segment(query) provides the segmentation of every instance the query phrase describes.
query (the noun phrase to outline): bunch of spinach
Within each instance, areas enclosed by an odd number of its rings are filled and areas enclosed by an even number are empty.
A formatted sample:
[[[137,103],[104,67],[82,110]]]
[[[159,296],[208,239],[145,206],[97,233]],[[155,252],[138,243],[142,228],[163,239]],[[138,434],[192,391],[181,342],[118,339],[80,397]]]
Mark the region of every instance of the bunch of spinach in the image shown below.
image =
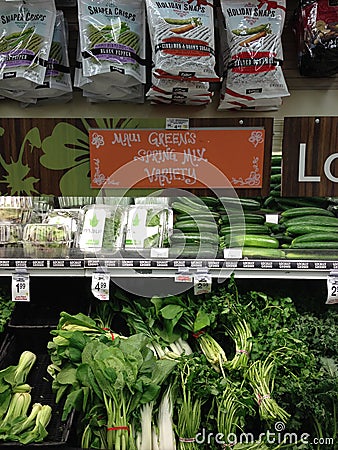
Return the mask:
[[[56,393],[57,402],[66,395],[62,420],[66,419],[73,408],[81,413],[82,430],[81,447],[86,448],[114,448],[124,450],[136,449],[134,436],[138,426],[138,411],[141,406],[158,398],[162,384],[175,366],[175,362],[171,360],[156,360],[151,350],[147,347],[148,339],[144,334],[137,334],[124,338],[114,335],[97,326],[94,320],[81,314],[73,316],[62,313],[57,329],[50,332],[55,336],[49,345],[52,363],[48,369],[53,377],[53,389]]]

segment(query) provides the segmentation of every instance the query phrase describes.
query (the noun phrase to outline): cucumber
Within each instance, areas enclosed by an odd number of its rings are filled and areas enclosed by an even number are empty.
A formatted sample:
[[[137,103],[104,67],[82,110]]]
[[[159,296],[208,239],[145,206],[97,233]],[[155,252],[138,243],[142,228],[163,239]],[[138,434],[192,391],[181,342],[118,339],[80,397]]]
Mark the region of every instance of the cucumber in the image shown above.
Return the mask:
[[[276,174],[274,174],[270,175],[270,183],[281,183],[282,179],[282,177],[280,173]]]
[[[179,201],[174,201],[171,205],[172,209],[178,213],[187,214],[194,216],[196,214],[208,214],[209,210],[207,206],[195,204],[194,208],[190,206],[186,203],[178,202]]]
[[[282,218],[290,219],[292,218],[309,215],[316,215],[335,217],[334,213],[333,212],[323,208],[315,207],[295,207],[297,208],[292,208],[282,212],[281,214]]]
[[[275,249],[279,247],[279,241],[271,236],[267,236],[254,234],[247,234],[245,235],[237,236],[233,236],[231,244],[235,246],[254,247],[273,248]]]
[[[321,241],[315,242],[317,241],[313,241],[309,242],[295,242],[297,243],[292,242],[291,244],[291,248],[297,248],[302,249],[300,248],[307,249],[338,249],[338,243],[337,241],[331,242],[333,241],[327,241],[325,242]]]
[[[278,165],[280,166],[282,162],[282,156],[280,155],[272,155],[271,158],[271,165],[273,166]]]
[[[285,258],[285,253],[283,250],[275,248],[250,247],[243,247],[242,250],[242,256],[244,257],[248,257],[267,258],[278,259]]]
[[[184,258],[196,258],[197,256],[200,258],[216,258],[218,251],[217,247],[206,246],[192,245],[185,245],[184,247],[180,246],[172,246],[169,250],[169,258],[175,258],[179,257]]]
[[[281,195],[281,191],[278,187],[278,189],[274,189],[270,190],[270,196],[275,197],[273,198],[279,199]]]
[[[207,196],[203,197],[200,197],[200,201],[201,200],[209,207],[215,207],[219,206],[220,202],[219,202],[218,198]]]
[[[258,214],[250,213],[246,213],[244,214],[239,214],[221,215],[220,222],[222,224],[229,224],[231,218],[231,223],[235,224],[237,221],[241,223],[262,224],[264,224],[265,220],[265,216]]]
[[[201,234],[199,233],[175,233],[175,232],[170,236],[170,241],[177,244],[194,243],[199,244],[199,243],[203,244],[218,245],[219,241],[219,235],[206,232],[205,232]]]
[[[179,197],[181,198],[175,200],[173,203],[174,205],[177,201],[178,202],[194,210],[201,210],[201,212],[207,212],[209,209],[207,205],[203,202],[196,199],[196,200],[189,197]]]
[[[318,215],[313,215],[309,216],[295,217],[284,221],[283,224],[287,229],[289,226],[298,225],[310,225],[328,227],[338,227],[338,218]]]
[[[327,227],[314,225],[292,225],[294,226],[289,226],[287,229],[287,233],[290,235],[301,235],[311,233],[318,233],[316,232],[323,233],[327,233],[328,231]],[[337,231],[338,233],[338,226],[337,228],[333,227],[330,227],[330,231]]]
[[[179,221],[174,224],[174,229],[178,229],[182,231],[183,232],[194,232],[199,233],[203,232],[217,233],[218,235],[218,228],[215,222],[214,223],[209,221],[196,221],[196,222],[190,219],[191,220]]]
[[[221,204],[219,208],[221,210],[226,211],[225,208],[231,210],[231,205],[233,205],[239,207],[241,206],[243,210],[256,210],[260,209],[260,202],[254,199],[244,199],[240,198],[224,197],[220,197],[219,200]]]
[[[276,198],[273,196],[271,195],[265,199],[263,205],[264,208],[275,209],[273,210],[278,209],[277,206],[278,206],[276,202]]]
[[[271,175],[280,174],[281,174],[281,167],[279,166],[271,166]]]
[[[292,244],[296,244],[304,242],[338,242],[338,230],[337,232],[333,232],[319,233],[321,232],[308,233],[297,237],[292,240]]]
[[[244,227],[240,226],[222,226],[219,230],[219,235],[222,236],[233,234],[269,234],[269,229],[266,225],[258,224],[249,224]]]
[[[219,213],[211,211],[205,213],[187,214],[180,214],[176,215],[176,222],[189,220],[194,222],[195,221],[197,222],[201,220],[202,221],[208,221],[212,223],[217,222],[219,221],[220,215]]]

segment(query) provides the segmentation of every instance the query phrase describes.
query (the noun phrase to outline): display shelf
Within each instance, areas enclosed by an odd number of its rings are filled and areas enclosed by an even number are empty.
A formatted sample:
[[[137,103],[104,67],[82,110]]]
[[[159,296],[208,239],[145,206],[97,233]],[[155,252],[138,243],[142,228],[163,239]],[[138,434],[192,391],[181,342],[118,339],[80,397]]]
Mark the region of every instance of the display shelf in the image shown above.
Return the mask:
[[[132,277],[139,278],[145,276],[171,278],[181,271],[186,271],[192,274],[201,270],[207,270],[213,277],[218,278],[227,276],[234,270],[236,277],[265,278],[322,279],[327,277],[331,271],[338,270],[338,260],[312,260],[306,259],[298,260],[282,259],[278,260],[262,259],[241,259],[237,260],[227,259],[159,259],[129,258],[98,258],[82,256],[84,258],[44,259],[14,258],[0,259],[0,275],[5,277],[21,270],[28,272],[30,276],[83,277],[90,277],[96,270],[103,269],[109,272],[112,277]]]

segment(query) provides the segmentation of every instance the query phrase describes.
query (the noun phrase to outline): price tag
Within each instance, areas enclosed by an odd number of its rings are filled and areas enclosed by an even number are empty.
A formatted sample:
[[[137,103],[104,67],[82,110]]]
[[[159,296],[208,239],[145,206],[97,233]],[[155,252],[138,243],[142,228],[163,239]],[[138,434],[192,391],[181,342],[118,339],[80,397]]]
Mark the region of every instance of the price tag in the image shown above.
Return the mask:
[[[30,302],[30,283],[29,274],[27,273],[13,273],[12,276],[12,301],[17,302]]]
[[[277,214],[266,214],[266,222],[269,223],[274,224],[278,224],[279,222],[279,215]]]
[[[153,258],[168,258],[169,256],[169,248],[157,248],[153,247],[155,248],[151,248],[150,253],[150,257]]]
[[[189,118],[166,118],[166,129],[189,129]]]
[[[110,274],[106,273],[94,272],[92,276],[92,278],[91,289],[94,296],[98,299],[104,301],[108,301],[109,299]]]
[[[195,295],[199,295],[212,292],[211,291],[212,283],[212,278],[210,274],[208,273],[198,273],[194,275],[194,293]]]
[[[240,248],[225,248],[223,252],[224,254],[224,259],[242,259],[242,249]]]
[[[191,283],[193,282],[193,278],[192,274],[189,273],[189,269],[182,269],[176,274],[175,275],[175,279],[174,277],[175,282],[187,283]]]
[[[328,291],[326,304],[337,304],[338,302],[338,277],[333,275],[329,275],[327,281],[327,291]]]

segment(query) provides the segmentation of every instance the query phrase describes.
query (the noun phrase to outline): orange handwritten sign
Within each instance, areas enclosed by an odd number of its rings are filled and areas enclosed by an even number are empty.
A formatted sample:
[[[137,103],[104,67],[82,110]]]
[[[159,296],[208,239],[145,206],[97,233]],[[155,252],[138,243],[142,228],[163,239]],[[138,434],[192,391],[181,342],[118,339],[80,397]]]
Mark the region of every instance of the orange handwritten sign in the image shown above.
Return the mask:
[[[262,188],[264,153],[264,142],[265,134],[263,128],[242,128],[204,129],[177,130],[147,129],[89,129],[91,176],[91,188],[183,188],[187,189],[204,187],[217,188],[233,187],[238,188]]]

